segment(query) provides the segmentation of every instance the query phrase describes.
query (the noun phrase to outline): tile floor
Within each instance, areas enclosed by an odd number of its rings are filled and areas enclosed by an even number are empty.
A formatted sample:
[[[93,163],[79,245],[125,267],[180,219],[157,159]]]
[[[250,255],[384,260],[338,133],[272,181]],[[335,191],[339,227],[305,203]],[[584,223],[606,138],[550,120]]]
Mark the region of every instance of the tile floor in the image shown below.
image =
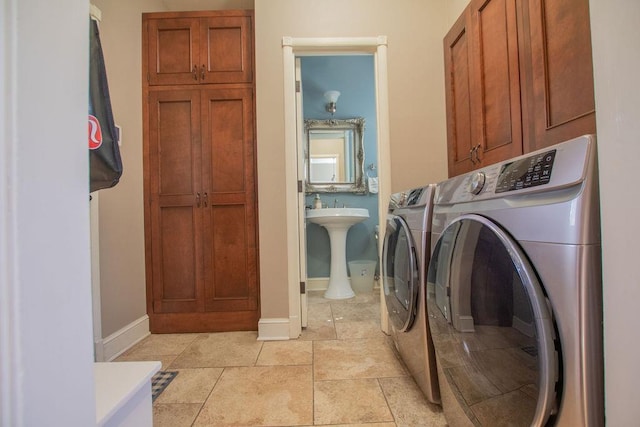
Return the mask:
[[[116,360],[161,360],[164,369],[180,372],[154,403],[154,426],[308,426],[321,425],[363,427],[447,426],[440,408],[427,402],[395,352],[391,339],[379,330],[379,290],[369,294],[359,294],[355,298],[337,301],[324,299],[319,291],[309,292],[309,325],[298,340],[257,342],[257,332],[150,335]]]

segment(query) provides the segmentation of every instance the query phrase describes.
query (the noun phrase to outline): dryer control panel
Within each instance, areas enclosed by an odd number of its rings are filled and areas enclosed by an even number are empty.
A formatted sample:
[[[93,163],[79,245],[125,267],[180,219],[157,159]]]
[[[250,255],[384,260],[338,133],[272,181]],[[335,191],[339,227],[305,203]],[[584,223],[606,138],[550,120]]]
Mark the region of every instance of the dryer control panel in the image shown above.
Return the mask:
[[[435,205],[460,203],[495,199],[518,198],[522,196],[553,191],[581,184],[585,180],[587,167],[591,158],[594,158],[595,152],[594,146],[595,138],[589,134],[581,137],[531,153],[485,167],[472,172],[454,177],[442,182],[437,185],[434,200]]]
[[[550,182],[553,165],[556,154],[556,149],[547,152],[503,164],[501,167],[496,186],[495,192],[498,193],[517,190],[546,184]]]

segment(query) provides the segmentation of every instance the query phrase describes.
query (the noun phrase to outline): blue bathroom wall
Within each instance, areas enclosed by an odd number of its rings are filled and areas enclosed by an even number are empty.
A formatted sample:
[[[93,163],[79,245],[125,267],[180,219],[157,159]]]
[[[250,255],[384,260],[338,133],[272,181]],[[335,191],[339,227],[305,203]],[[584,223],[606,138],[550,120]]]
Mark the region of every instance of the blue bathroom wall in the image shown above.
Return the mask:
[[[356,56],[315,56],[301,57],[301,67],[303,98],[303,115],[305,119],[344,119],[360,117],[365,118],[364,143],[365,158],[364,156],[365,175],[376,177],[378,168],[374,59],[372,55],[360,55]],[[335,192],[337,193],[320,193],[321,200],[333,208],[336,199],[338,206],[368,208],[370,219],[350,227],[347,238],[347,261],[358,260],[378,260],[374,230],[379,222],[377,194],[358,195],[349,193]],[[330,243],[327,231],[321,226],[307,222],[307,276],[313,278],[328,277],[330,273]],[[325,110],[324,93],[329,90],[338,90],[341,94],[337,103],[337,111],[333,116]],[[306,205],[312,205],[315,194],[307,194]],[[375,170],[368,169],[369,165],[373,165]]]

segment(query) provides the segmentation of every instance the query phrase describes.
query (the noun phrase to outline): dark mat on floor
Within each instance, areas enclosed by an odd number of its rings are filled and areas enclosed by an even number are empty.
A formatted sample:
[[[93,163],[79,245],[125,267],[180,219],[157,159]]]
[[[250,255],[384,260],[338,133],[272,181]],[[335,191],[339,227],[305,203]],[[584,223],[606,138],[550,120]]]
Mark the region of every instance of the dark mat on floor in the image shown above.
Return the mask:
[[[168,386],[178,373],[174,371],[160,371],[152,377],[152,400],[155,401],[156,399],[162,392]]]

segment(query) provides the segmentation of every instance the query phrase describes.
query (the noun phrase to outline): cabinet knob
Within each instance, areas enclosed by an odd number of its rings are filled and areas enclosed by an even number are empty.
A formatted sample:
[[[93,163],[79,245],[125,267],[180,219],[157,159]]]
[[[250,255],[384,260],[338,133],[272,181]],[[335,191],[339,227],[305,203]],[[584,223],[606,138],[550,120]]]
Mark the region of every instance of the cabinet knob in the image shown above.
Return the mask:
[[[196,206],[199,208],[201,205],[201,197],[199,192],[197,193],[196,194]]]
[[[204,80],[205,78],[205,65],[203,64],[201,68],[201,79]]]
[[[206,191],[204,194],[204,207],[207,207],[208,205],[208,194]]]
[[[194,64],[192,72],[193,74],[194,80],[198,81],[197,70],[197,65]]]

